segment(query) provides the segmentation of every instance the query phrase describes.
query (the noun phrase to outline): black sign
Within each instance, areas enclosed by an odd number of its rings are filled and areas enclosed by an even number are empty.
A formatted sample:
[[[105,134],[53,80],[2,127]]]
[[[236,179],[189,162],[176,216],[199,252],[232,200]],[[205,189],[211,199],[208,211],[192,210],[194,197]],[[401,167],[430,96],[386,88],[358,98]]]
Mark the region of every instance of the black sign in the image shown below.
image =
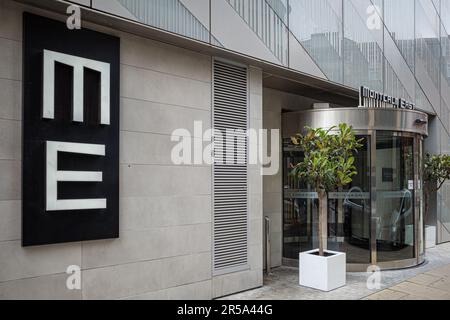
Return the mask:
[[[85,29],[70,31],[64,23],[26,13],[24,13],[24,93],[23,120],[23,206],[22,239],[25,246],[114,238],[119,237],[119,118],[120,40],[115,37]]]
[[[394,172],[393,168],[382,168],[382,182],[393,182],[394,180]]]

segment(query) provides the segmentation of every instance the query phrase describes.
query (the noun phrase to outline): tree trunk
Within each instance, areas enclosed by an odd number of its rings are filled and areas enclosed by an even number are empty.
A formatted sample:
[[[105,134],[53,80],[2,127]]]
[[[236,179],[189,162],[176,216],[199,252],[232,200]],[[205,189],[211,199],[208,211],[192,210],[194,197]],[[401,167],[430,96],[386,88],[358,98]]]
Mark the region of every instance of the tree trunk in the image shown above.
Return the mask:
[[[327,194],[324,190],[320,190],[318,193],[319,199],[319,255],[324,257],[324,253],[327,249],[328,227],[328,213],[327,215],[328,203]]]

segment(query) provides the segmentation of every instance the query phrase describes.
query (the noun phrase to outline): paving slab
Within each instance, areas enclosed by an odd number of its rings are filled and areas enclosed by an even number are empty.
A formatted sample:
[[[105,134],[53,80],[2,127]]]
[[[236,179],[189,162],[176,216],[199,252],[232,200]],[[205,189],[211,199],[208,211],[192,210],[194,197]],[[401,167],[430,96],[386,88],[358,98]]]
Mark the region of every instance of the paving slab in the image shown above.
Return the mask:
[[[445,300],[450,299],[450,293],[442,290],[423,285],[419,285],[408,281],[406,281],[390,288],[390,290],[396,291],[415,296],[421,297],[425,300]]]
[[[381,291],[363,299],[364,300],[399,300],[401,299],[409,296],[409,294],[404,293],[387,289],[382,291]]]
[[[428,271],[427,273],[434,276],[441,277],[450,277],[450,265],[448,265]]]
[[[433,288],[439,289],[450,293],[450,278],[448,277],[444,277],[430,285]]]
[[[328,292],[324,292],[309,288],[301,287],[298,283],[298,269],[287,267],[276,268],[271,275],[265,277],[263,287],[253,290],[229,296],[221,299],[246,300],[357,300],[361,299],[370,300],[401,300],[450,299],[450,242],[427,250],[426,255],[426,262],[420,266],[407,269],[381,272],[381,282],[379,288],[369,289],[367,285],[367,281],[371,273],[347,273],[347,286]]]
[[[407,281],[420,285],[425,285],[427,286],[432,284],[436,282],[441,279],[440,277],[426,273],[415,276]]]

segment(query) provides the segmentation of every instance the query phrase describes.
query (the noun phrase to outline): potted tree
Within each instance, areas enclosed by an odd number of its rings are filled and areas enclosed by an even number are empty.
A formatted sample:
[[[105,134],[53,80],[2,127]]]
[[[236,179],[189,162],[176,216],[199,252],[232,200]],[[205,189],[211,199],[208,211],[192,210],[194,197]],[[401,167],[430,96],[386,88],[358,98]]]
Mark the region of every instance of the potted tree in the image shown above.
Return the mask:
[[[346,124],[341,124],[327,130],[321,128],[315,129],[306,127],[306,135],[298,134],[291,139],[293,144],[304,151],[304,160],[292,167],[292,175],[304,181],[312,187],[318,194],[319,212],[319,248],[308,252],[300,253],[299,262],[299,285],[326,291],[331,291],[346,284],[346,254],[327,250],[328,219],[328,193],[346,185],[352,182],[352,177],[357,174],[354,164],[355,160],[354,155],[362,146],[361,141],[357,139],[352,128]]]
[[[425,159],[424,166],[424,197],[425,215],[424,219],[426,223],[429,212],[429,203],[431,194],[436,192],[440,190],[446,181],[450,179],[450,155],[433,155],[427,154]],[[429,239],[427,247],[434,246],[436,234],[435,227],[426,227],[426,239]]]

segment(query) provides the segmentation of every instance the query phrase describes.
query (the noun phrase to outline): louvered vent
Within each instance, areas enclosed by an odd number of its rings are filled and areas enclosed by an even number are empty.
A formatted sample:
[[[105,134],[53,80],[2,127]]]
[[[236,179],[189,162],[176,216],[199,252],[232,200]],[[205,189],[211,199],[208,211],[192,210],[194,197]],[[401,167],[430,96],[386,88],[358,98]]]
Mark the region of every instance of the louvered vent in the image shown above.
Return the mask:
[[[247,157],[248,141],[246,133],[248,126],[248,77],[247,68],[216,60],[214,60],[214,93],[213,97],[214,109],[213,113],[214,139],[214,163],[213,167],[214,193],[214,269],[215,273],[225,273],[235,271],[248,265],[248,206]]]

